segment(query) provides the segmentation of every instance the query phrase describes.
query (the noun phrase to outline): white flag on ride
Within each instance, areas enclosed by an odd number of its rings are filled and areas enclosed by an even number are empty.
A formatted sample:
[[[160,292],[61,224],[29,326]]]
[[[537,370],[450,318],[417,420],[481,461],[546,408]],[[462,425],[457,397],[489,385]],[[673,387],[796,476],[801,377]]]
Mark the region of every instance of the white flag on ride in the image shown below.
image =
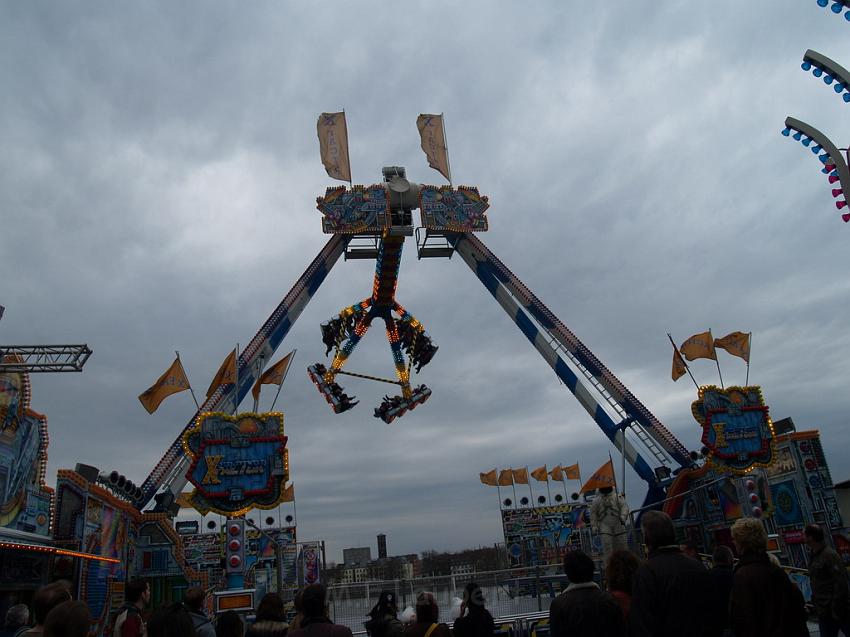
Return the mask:
[[[328,175],[333,178],[344,181],[351,181],[351,172],[348,148],[347,129],[344,111],[337,113],[321,113],[317,123],[317,130],[320,143],[321,160],[326,169]]]

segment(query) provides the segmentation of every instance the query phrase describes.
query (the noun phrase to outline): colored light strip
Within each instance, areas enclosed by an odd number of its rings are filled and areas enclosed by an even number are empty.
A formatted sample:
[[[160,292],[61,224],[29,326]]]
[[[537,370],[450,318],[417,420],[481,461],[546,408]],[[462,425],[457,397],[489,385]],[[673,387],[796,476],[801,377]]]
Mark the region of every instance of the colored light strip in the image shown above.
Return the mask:
[[[0,542],[0,550],[5,549],[15,550],[36,552],[75,557],[85,559],[101,561],[109,563],[119,563],[120,559],[112,558],[74,551],[53,547],[28,544],[12,543]]]

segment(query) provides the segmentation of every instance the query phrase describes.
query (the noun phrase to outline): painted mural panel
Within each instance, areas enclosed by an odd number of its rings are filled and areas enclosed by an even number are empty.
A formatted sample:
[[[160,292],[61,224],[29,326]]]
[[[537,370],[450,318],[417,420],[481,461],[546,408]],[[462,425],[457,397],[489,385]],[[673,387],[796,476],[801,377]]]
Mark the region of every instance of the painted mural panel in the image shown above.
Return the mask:
[[[581,536],[580,531],[586,527],[585,516],[586,506],[566,505],[502,510],[502,518],[506,549],[512,566],[531,565],[541,562],[557,561],[566,551],[581,547]]]

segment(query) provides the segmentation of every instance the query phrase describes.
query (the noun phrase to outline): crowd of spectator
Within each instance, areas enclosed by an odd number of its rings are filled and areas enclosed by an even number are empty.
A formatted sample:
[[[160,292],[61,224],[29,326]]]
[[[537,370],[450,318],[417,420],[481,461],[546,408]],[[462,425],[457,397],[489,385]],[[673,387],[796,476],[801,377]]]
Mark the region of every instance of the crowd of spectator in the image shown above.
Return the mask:
[[[811,604],[807,606],[801,592],[767,549],[767,534],[759,519],[741,518],[730,529],[738,560],[728,546],[717,546],[708,569],[694,546],[677,543],[672,520],[662,512],[646,511],[641,518],[641,529],[646,550],[645,560],[628,550],[614,550],[599,573],[592,558],[580,550],[567,552],[562,563],[569,585],[549,606],[549,626],[552,637],[801,637],[809,635],[807,619],[816,619],[821,637],[850,636],[850,588],[843,561],[827,544],[822,530],[814,524],[805,528],[805,538],[810,551]],[[353,637],[351,629],[329,619],[327,591],[320,583],[305,587],[294,598],[294,613],[287,614],[283,599],[276,592],[264,595],[249,622],[235,611],[224,612],[212,620],[204,610],[208,592],[200,588],[187,588],[182,600],[150,612],[151,590],[148,581],[134,578],[126,583],[125,603],[113,620],[111,634],[115,637]],[[424,591],[417,595],[414,614],[400,620],[395,593],[384,590],[363,624],[369,637],[494,637],[496,622],[486,608],[483,591],[476,583],[466,585],[458,615],[452,626],[442,623],[435,595]],[[93,621],[85,602],[74,600],[70,582],[58,581],[38,589],[29,605],[17,604],[8,609],[0,637],[88,637]]]

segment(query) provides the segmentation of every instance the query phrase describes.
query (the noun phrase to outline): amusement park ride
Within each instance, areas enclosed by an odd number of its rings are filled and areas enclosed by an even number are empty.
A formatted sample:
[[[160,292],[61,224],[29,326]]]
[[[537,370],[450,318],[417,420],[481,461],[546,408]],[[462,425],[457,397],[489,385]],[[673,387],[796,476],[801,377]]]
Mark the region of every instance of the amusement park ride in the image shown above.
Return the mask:
[[[433,186],[411,182],[402,166],[383,167],[381,184],[331,187],[316,200],[327,242],[235,360],[233,381],[217,384],[139,487],[119,475],[78,464],[76,471],[60,471],[56,492],[44,483],[47,441],[46,418],[29,409],[29,372],[80,371],[91,352],[86,346],[0,346],[0,591],[4,590],[3,574],[29,569],[35,584],[48,578],[42,558],[47,552],[56,558],[51,575],[74,578],[95,619],[93,634],[106,633],[110,614],[121,604],[122,581],[136,572],[161,578],[162,595],[187,583],[215,587],[208,568],[189,564],[216,564],[223,547],[222,569],[228,587],[243,594],[249,551],[256,561],[276,559],[279,579],[283,569],[282,544],[296,545],[294,527],[251,533],[244,515],[252,508],[272,508],[284,500],[289,471],[282,413],[237,413],[237,409],[339,259],[375,259],[372,293],[321,324],[321,336],[332,361],[308,365],[307,376],[337,415],[360,404],[339,385],[340,376],[358,377],[398,387],[372,410],[387,425],[427,402],[432,389],[411,381],[439,352],[424,326],[395,298],[404,242],[413,239],[418,260],[459,256],[647,486],[644,507],[664,508],[682,528],[714,543],[724,541],[730,521],[744,515],[763,516],[770,531],[779,535],[794,565],[805,564],[801,526],[810,521],[825,524],[850,556],[850,548],[817,432],[796,432],[789,418],[775,428],[758,387],[702,387],[691,411],[703,429],[701,453],[689,451],[593,353],[476,235],[488,230],[489,199],[475,187]],[[850,168],[836,145],[811,126],[789,116],[784,132],[817,153],[834,188],[837,209],[845,209],[850,191]],[[394,379],[352,372],[344,368],[375,319],[383,321],[394,366]],[[200,512],[215,511],[228,519],[217,534],[179,536],[173,522],[181,495],[190,481],[195,488],[189,502]],[[821,54],[807,50],[802,64],[850,102],[850,72]],[[544,509],[528,509],[539,529],[545,516],[562,514]],[[309,572],[319,577],[315,549],[311,549]],[[517,529],[519,511],[503,512]],[[21,553],[40,555],[21,567]],[[254,602],[249,596],[237,601],[247,608]],[[850,0],[838,0],[834,7],[850,7]]]

